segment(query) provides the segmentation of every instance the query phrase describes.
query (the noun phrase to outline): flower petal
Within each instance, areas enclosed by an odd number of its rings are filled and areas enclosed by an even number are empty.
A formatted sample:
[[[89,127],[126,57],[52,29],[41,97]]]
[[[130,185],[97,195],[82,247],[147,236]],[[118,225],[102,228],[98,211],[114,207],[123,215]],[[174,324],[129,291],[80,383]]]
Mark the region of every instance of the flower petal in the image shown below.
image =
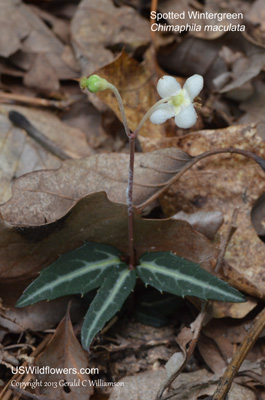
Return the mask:
[[[199,94],[203,87],[204,81],[203,82],[203,77],[200,75],[196,74],[187,79],[183,87],[187,91],[191,101]]]
[[[168,104],[166,103],[167,104],[162,104],[159,106],[157,108],[151,115],[150,117],[150,121],[155,124],[161,124],[165,122],[167,120],[175,115],[174,109]]]
[[[163,77],[159,79],[157,86],[157,90],[161,98],[163,98],[175,95],[181,88],[181,86],[174,77],[168,76],[163,76]]]
[[[175,118],[175,122],[178,127],[186,129],[191,127],[195,124],[197,119],[197,115],[195,110],[192,104],[191,104],[178,114]]]

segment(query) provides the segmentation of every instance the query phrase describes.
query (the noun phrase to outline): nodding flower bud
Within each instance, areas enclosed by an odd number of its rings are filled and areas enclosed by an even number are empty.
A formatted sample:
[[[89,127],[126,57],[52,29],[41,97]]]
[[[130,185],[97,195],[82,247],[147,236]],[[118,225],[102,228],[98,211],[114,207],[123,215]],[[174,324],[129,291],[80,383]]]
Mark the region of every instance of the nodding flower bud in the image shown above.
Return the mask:
[[[103,91],[109,88],[110,88],[110,83],[106,80],[102,78],[97,75],[92,75],[88,78],[86,77],[82,77],[80,80],[80,86],[82,90],[88,89],[91,93],[94,93],[99,91]]]

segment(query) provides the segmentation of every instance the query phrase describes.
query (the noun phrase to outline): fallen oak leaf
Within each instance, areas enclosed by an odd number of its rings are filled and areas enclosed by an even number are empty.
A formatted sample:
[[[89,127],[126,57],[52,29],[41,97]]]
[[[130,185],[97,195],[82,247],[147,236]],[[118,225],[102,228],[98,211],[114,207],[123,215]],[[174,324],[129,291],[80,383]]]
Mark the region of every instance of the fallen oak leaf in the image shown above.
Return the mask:
[[[124,154],[113,153],[108,155],[102,154],[94,155],[86,159],[76,160],[67,160],[58,170],[39,171],[21,177],[13,184],[13,196],[7,203],[0,206],[0,211],[7,222],[25,225],[39,225],[57,220],[63,216],[80,198],[90,193],[94,193],[105,190],[110,200],[119,203],[127,203],[126,199],[128,155]],[[170,148],[148,153],[135,155],[134,206],[141,210],[154,201],[195,164],[207,157],[221,153],[237,153],[253,159],[265,170],[265,161],[253,153],[240,149],[230,148],[218,149],[204,153],[192,158],[180,149]],[[74,180],[79,185],[71,185]],[[24,203],[28,204],[26,209]]]
[[[111,201],[126,204],[126,195],[129,154],[123,154],[113,153],[111,154],[97,154],[85,159],[65,161],[59,169],[39,171],[23,176],[14,182],[13,189],[13,197],[6,203],[0,206],[0,210],[5,221],[17,225],[40,225],[53,222],[63,217],[76,203],[79,199],[90,193],[105,191]],[[178,149],[171,148],[146,154],[139,153],[135,155],[134,203],[136,206],[144,201],[164,187],[173,176],[184,167],[191,162],[191,157],[186,153]]]

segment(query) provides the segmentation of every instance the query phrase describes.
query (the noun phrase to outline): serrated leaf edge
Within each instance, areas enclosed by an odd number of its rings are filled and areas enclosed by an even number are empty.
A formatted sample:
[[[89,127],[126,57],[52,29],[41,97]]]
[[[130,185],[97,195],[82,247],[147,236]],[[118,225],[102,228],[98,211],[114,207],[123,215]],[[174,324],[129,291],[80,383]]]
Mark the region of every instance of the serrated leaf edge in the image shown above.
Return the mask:
[[[136,269],[146,268],[167,275],[175,280],[176,279],[187,281],[198,285],[203,288],[207,290],[212,290],[217,292],[225,297],[230,296],[229,302],[233,296],[236,301],[240,300],[239,299],[243,300],[244,299],[243,295],[239,292],[239,295],[235,295],[230,292],[228,293],[219,287],[209,288],[209,282],[205,283],[201,280],[191,277],[180,272],[175,270],[170,270],[169,268],[153,263],[142,262]],[[220,281],[226,285],[229,290],[238,291],[226,282],[221,280]],[[192,295],[192,293],[187,293],[182,296],[188,295]],[[146,283],[152,286],[151,282],[144,282]],[[218,278],[212,275],[213,278]]]
[[[106,310],[112,302],[118,292],[121,288],[125,281],[132,271],[127,268],[121,273],[121,274],[119,278],[115,283],[109,296],[104,303],[104,304],[100,310],[100,314],[98,311],[96,314],[94,319],[92,323],[86,331],[85,335],[83,330],[82,333],[82,342],[84,349],[88,349],[91,342],[93,338],[89,340],[84,340],[84,336],[89,338],[89,332],[93,332],[94,329],[98,321],[101,316]],[[84,318],[88,317],[90,309],[89,309],[87,314]],[[105,279],[107,279],[111,275],[109,274]],[[100,288],[96,296],[99,294]],[[94,303],[92,302],[91,306]]]
[[[67,274],[62,275],[52,282],[46,284],[30,295],[27,295],[27,292],[37,280],[41,275],[30,284],[25,291],[22,296],[21,296],[22,301],[18,300],[16,307],[22,307],[26,305],[34,304],[30,301],[42,293],[47,290],[51,291],[55,289],[59,285],[72,279],[74,279],[88,272],[92,272],[92,271],[100,268],[109,266],[114,265],[120,263],[120,258],[116,257],[112,259],[109,258],[103,262],[95,262],[87,263],[82,267],[76,270],[74,270]],[[84,260],[75,259],[70,261],[75,262],[77,261],[84,263]],[[109,255],[106,251],[96,250],[97,252],[102,253]],[[52,264],[46,268],[51,268],[53,264]],[[24,299],[22,299],[25,295],[28,296]],[[92,282],[98,278],[96,276]],[[47,270],[44,269],[43,272]],[[84,293],[79,292],[82,294]]]

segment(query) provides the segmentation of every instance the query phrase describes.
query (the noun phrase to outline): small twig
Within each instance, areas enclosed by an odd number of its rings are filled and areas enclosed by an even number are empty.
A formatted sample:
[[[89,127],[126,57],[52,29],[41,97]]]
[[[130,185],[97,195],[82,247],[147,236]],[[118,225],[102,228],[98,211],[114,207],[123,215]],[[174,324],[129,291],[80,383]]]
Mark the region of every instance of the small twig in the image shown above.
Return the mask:
[[[59,109],[64,109],[69,106],[80,98],[82,97],[80,96],[75,96],[68,100],[55,100],[40,98],[27,96],[20,94],[8,93],[4,92],[0,92],[0,100],[4,100],[1,102],[10,102],[14,103],[14,102],[33,105],[33,106],[52,107]]]
[[[138,350],[142,348],[146,349],[149,348],[153,348],[157,346],[163,345],[168,346],[174,344],[175,344],[175,342],[167,339],[161,339],[159,340],[139,340],[135,343],[127,343],[119,345],[112,344],[108,345],[96,345],[91,347],[95,350],[102,349],[105,351],[99,351],[98,350],[97,355],[101,354],[105,354],[105,352],[110,353],[115,353],[126,350],[134,350],[134,351]],[[109,340],[114,340],[113,338],[109,338]]]
[[[33,350],[35,350],[35,347],[33,345],[26,343],[22,344],[24,343],[21,344],[17,343],[18,344],[9,345],[4,347],[4,350],[9,350],[14,348],[18,348],[29,347]]]
[[[48,151],[62,160],[71,159],[71,157],[67,154],[52,141],[48,138],[34,126],[33,126],[25,116],[18,112],[14,111],[10,111],[9,114],[9,119],[16,125],[22,129],[24,129],[28,134],[28,135],[34,139],[40,144]]]
[[[186,366],[190,359],[193,353],[197,343],[202,326],[208,311],[207,307],[208,303],[206,301],[202,306],[202,310],[199,314],[194,322],[195,326],[195,329],[193,333],[193,336],[188,349],[185,355],[185,358],[181,367],[170,376],[166,379],[166,380],[161,386],[157,394],[156,400],[161,400],[164,392],[180,374]]]
[[[150,15],[151,17],[151,12],[154,11],[156,12],[157,11],[158,1],[159,0],[152,0],[151,3]],[[151,37],[152,43],[154,42],[155,38],[155,31],[152,31],[151,29]],[[152,19],[150,17],[150,25],[154,24],[153,23]]]
[[[234,355],[223,376],[220,381],[214,394],[211,400],[225,400],[226,396],[229,391],[233,381],[237,373],[247,354],[253,346],[261,333],[265,327],[265,307],[257,316],[254,321],[247,335],[244,339],[239,348]]]
[[[221,245],[220,251],[218,256],[216,265],[214,271],[217,272],[218,272],[220,268],[223,261],[224,256],[228,245],[233,235],[236,231],[237,229],[236,222],[239,210],[239,208],[235,208],[233,211],[232,216],[228,229],[228,231],[225,238],[224,239],[222,244]]]
[[[105,335],[108,330],[117,322],[118,318],[117,314],[116,316],[113,317],[105,326],[101,331],[101,335]]]
[[[51,399],[45,396],[33,394],[28,392],[25,390],[15,387],[14,387],[10,385],[9,388],[9,389],[14,391],[25,397],[37,400],[51,400]]]

